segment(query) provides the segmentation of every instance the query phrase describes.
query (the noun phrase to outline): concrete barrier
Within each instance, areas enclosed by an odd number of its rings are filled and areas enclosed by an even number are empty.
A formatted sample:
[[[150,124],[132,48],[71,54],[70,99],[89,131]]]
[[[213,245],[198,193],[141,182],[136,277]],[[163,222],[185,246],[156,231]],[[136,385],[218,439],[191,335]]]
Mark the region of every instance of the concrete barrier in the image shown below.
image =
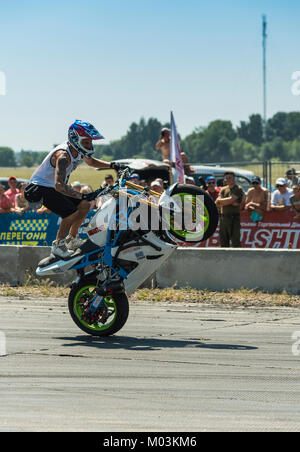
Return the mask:
[[[285,290],[289,293],[300,294],[300,274],[299,270],[300,250],[241,249],[201,248],[179,248],[142,286],[152,287],[154,282],[160,289],[173,286],[182,287],[188,286],[197,289],[203,289],[223,291],[223,290],[244,288],[253,289],[259,289],[270,292],[280,292]],[[24,284],[29,274],[34,275],[38,262],[50,254],[50,247],[8,246],[0,246],[1,259],[0,276],[0,282],[16,286]],[[63,274],[46,277],[60,285],[68,285],[76,275],[75,271],[70,271]]]
[[[270,292],[281,292],[285,290],[289,293],[300,294],[300,273],[299,268],[300,250],[256,249],[207,248],[203,249],[189,248],[179,248],[160,268],[156,273],[157,287],[164,288],[172,286],[176,282],[177,287],[184,287],[189,286],[196,289],[204,289],[220,291],[239,288],[258,289]]]
[[[68,285],[73,280],[76,275],[76,271],[71,271],[57,275],[49,276],[38,278],[34,273],[39,262],[50,254],[50,247],[46,246],[12,246],[0,246],[1,265],[0,268],[0,283],[9,284],[13,286],[23,285],[29,277],[27,276],[33,276],[41,280],[49,279],[59,285]]]

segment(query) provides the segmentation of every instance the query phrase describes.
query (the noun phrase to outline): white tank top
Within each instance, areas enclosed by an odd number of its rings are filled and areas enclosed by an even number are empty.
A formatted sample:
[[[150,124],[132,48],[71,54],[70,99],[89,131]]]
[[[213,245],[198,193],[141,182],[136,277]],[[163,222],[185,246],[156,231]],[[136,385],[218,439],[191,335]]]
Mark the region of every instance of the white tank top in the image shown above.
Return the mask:
[[[47,187],[55,188],[55,169],[51,163],[51,159],[54,153],[59,150],[63,150],[68,152],[71,161],[69,165],[66,170],[66,174],[65,183],[67,183],[71,172],[75,170],[78,166],[82,159],[82,155],[78,153],[78,157],[74,158],[70,149],[67,142],[59,145],[52,150],[45,158],[41,164],[36,170],[30,179],[30,183]]]

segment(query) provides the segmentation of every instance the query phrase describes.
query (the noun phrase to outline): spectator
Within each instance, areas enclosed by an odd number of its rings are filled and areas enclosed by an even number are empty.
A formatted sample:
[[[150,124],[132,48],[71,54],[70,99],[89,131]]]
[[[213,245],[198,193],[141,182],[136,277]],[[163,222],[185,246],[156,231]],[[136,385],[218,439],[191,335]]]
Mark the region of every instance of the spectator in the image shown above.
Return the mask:
[[[5,194],[9,199],[13,207],[15,206],[15,198],[18,193],[20,193],[19,189],[17,189],[17,180],[14,176],[10,176],[8,180],[8,184],[10,188],[6,191],[5,190]]]
[[[171,134],[171,130],[167,128],[163,128],[161,131],[161,135],[159,140],[156,144],[155,148],[157,149],[155,150],[161,150],[162,154],[162,158],[163,162],[168,163],[170,163],[170,150]]]
[[[233,247],[241,247],[240,234],[241,225],[240,224],[240,212],[245,196],[242,188],[236,184],[235,176],[233,172],[227,172],[225,175],[225,181],[226,185],[222,188],[216,202],[217,207],[221,209],[220,224],[220,241],[221,247],[229,247],[231,242]]]
[[[26,183],[21,183],[19,187],[20,193],[16,194],[15,199],[15,211],[20,214],[30,209],[29,203],[28,202],[25,198],[24,196],[24,192],[25,188],[27,185]]]
[[[87,185],[85,185],[81,187],[80,193],[87,194],[92,193],[93,191],[91,187]],[[90,202],[90,210],[96,209],[96,201],[94,200]]]
[[[206,191],[212,198],[215,202],[216,201],[220,193],[220,188],[219,190],[216,186],[216,181],[215,177],[211,176],[208,176],[206,179],[207,190]]]
[[[204,177],[203,176],[199,176],[199,178],[198,179],[200,188],[206,191],[207,189],[206,181]]]
[[[112,186],[114,183],[114,179],[112,174],[109,174],[105,176],[105,183],[106,185],[104,186]]]
[[[298,185],[300,182],[300,177],[299,179],[296,175],[296,171],[293,167],[292,169],[289,169],[286,173],[286,179],[288,188],[292,188],[294,185]]]
[[[295,215],[294,219],[300,219],[300,184],[298,184],[293,186],[293,194],[290,198],[291,203],[292,207],[293,210],[296,215]]]
[[[184,178],[184,184],[196,185],[193,177],[191,176],[187,176],[185,173]]]
[[[170,156],[171,134],[171,130],[167,128],[163,128],[161,131],[161,135],[159,141],[157,142],[155,147],[157,151],[161,149],[162,155],[162,159],[164,163],[168,163],[171,167],[175,165],[170,161]],[[184,171],[187,176],[191,175],[190,174],[195,172],[194,168],[191,167],[190,164],[188,157],[185,152],[181,152],[181,156],[184,168]]]
[[[9,198],[5,193],[5,188],[1,183],[0,185],[0,214],[3,214],[13,212],[14,210],[13,206]]]
[[[189,159],[186,153],[185,152],[181,152],[182,162],[183,162],[185,175],[188,176],[192,174],[193,173],[195,173],[195,169],[192,167],[190,165]]]
[[[273,193],[271,203],[271,209],[275,211],[282,211],[289,210],[291,203],[290,198],[293,193],[292,189],[288,188],[286,179],[282,178],[278,178],[276,182],[276,189]]]
[[[134,173],[129,177],[129,181],[134,184],[139,185],[141,180],[140,176],[138,175],[140,174]]]
[[[152,181],[151,186],[150,184],[151,190],[152,190],[156,192],[161,194],[164,191],[162,181],[161,183],[161,179],[154,179],[156,180]]]
[[[82,185],[81,184],[79,181],[74,181],[71,185],[74,190],[78,192],[82,191],[81,190]]]
[[[257,175],[252,181],[252,187],[248,190],[245,203],[245,210],[251,212],[251,219],[255,222],[261,221],[263,218],[265,212],[267,211],[269,198],[269,194],[267,189],[261,186],[261,180]]]

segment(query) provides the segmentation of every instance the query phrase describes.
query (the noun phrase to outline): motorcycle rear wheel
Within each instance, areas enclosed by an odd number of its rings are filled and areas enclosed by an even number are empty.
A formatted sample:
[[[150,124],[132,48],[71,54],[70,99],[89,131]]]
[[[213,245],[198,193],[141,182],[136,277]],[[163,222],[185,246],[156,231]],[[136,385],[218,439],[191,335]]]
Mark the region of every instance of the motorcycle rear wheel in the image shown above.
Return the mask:
[[[68,304],[69,311],[72,318],[75,323],[81,330],[90,335],[99,337],[112,335],[119,331],[125,324],[128,318],[129,312],[129,305],[127,295],[123,292],[117,292],[110,296],[104,297],[104,309],[110,314],[106,321],[103,323],[99,321],[92,324],[89,323],[82,318],[84,312],[83,308],[83,304],[93,299],[96,294],[95,290],[97,283],[96,278],[85,278],[72,288],[69,295]]]

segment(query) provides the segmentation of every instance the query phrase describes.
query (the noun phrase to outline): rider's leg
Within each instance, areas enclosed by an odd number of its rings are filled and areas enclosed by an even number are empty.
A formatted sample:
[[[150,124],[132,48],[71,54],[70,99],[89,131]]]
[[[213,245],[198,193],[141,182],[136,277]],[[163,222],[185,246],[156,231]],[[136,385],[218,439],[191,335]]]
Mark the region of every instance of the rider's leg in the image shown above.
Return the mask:
[[[60,226],[58,231],[57,234],[56,240],[58,241],[64,239],[69,231],[73,223],[77,221],[80,214],[79,210],[67,217],[63,218],[62,218]]]
[[[79,228],[84,220],[90,209],[90,202],[83,200],[78,206],[77,215],[73,220],[69,230],[69,234],[68,237],[77,237]]]
[[[52,254],[62,258],[66,258],[82,245],[83,240],[76,238],[78,230],[84,219],[89,210],[89,203],[83,200],[78,206],[78,210],[69,216],[62,219],[60,227],[57,236],[56,241],[53,242],[52,247]],[[70,231],[68,236],[65,240],[66,235]],[[70,233],[73,232],[74,236]]]
[[[67,250],[65,237],[68,233],[77,235],[80,226],[88,211],[90,206],[89,202],[74,198],[68,197],[58,192],[53,188],[43,187],[43,204],[51,211],[57,214],[62,218],[56,239],[53,243],[52,249],[52,253],[61,257],[66,257],[71,254]]]

